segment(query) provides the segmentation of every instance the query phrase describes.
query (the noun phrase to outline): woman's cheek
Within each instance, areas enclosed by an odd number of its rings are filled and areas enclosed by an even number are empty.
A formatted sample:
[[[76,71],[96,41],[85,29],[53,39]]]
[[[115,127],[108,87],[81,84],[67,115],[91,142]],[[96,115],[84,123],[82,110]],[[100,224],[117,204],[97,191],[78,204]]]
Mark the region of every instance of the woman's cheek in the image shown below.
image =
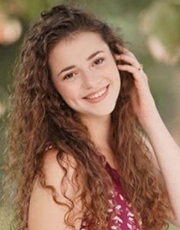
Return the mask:
[[[65,86],[61,88],[61,96],[67,101],[71,101],[77,98],[78,98],[79,92],[79,88],[77,87]]]

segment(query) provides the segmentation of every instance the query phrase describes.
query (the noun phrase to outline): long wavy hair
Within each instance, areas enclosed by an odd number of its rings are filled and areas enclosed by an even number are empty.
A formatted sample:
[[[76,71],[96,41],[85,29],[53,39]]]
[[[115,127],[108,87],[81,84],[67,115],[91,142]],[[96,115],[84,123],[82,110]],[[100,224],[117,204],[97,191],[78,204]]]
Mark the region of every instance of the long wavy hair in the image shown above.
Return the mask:
[[[75,159],[76,163],[73,179],[79,186],[79,174],[82,181],[82,190],[78,198],[82,200],[82,210],[85,214],[88,229],[97,230],[107,229],[108,223],[107,219],[108,215],[106,211],[110,205],[108,201],[112,186],[112,182],[105,168],[105,159],[91,140],[87,127],[79,119],[78,114],[69,107],[57,91],[51,79],[50,69],[48,63],[48,55],[55,45],[60,41],[75,33],[87,31],[97,33],[109,47],[113,55],[123,52],[116,46],[125,47],[125,43],[116,30],[93,15],[75,7],[64,5],[59,5],[46,12],[42,12],[39,21],[31,27],[28,37],[24,41],[22,52],[15,76],[14,87],[11,102],[12,109],[9,116],[9,124],[7,141],[8,145],[5,151],[6,163],[4,169],[6,174],[4,182],[7,199],[12,197],[15,210],[15,225],[17,230],[24,230],[27,226],[28,208],[34,181],[38,175],[41,185],[51,191],[54,200],[57,204],[68,206],[68,211],[65,216],[65,223],[74,229],[72,214],[76,201],[67,197],[63,188],[67,175],[67,169],[62,163],[63,156],[67,154]],[[132,74],[120,70],[121,82],[121,88],[115,108],[111,114],[111,127],[109,135],[109,143],[118,167],[118,172],[122,187],[132,205],[136,218],[142,220],[141,229],[151,230],[164,229],[167,225],[167,218],[169,207],[168,201],[155,174],[150,152],[143,137],[143,132],[133,111],[130,98],[134,84]],[[50,142],[57,151],[57,160],[59,165],[64,171],[64,177],[61,185],[64,197],[70,201],[70,205],[57,201],[55,187],[46,185],[46,179],[43,170],[43,163],[46,147]]]

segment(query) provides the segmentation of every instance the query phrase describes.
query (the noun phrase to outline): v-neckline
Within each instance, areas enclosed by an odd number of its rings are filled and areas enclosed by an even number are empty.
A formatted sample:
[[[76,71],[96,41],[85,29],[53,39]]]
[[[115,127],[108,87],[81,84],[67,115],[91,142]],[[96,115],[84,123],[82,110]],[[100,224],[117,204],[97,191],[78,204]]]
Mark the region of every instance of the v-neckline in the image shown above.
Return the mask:
[[[113,170],[117,172],[115,173],[118,173],[116,169],[109,164],[107,160],[106,161],[106,165],[107,165]]]

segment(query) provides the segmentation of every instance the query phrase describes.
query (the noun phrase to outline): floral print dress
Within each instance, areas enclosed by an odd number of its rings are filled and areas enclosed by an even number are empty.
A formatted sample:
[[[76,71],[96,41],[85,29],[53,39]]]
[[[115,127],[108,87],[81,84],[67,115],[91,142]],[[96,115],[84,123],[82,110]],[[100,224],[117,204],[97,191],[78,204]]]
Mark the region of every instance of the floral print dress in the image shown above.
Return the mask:
[[[116,170],[110,166],[108,162],[106,162],[106,169],[113,181],[114,187],[111,199],[109,199],[109,203],[110,201],[112,208],[111,207],[108,211],[109,215],[108,229],[106,230],[140,230],[141,221],[137,222],[132,211],[131,205],[125,197],[124,193],[121,188],[121,186],[119,180],[119,176]],[[86,227],[86,223],[83,219],[80,230],[87,230]]]

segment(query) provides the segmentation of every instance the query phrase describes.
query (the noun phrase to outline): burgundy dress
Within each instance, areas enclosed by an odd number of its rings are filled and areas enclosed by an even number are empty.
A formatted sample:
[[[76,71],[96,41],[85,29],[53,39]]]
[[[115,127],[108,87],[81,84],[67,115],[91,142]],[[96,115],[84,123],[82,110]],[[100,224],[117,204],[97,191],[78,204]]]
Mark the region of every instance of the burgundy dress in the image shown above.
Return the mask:
[[[140,230],[141,221],[140,219],[138,224],[136,220],[135,221],[134,215],[132,211],[131,205],[129,201],[127,199],[124,192],[123,191],[120,184],[118,172],[113,168],[110,165],[106,160],[106,169],[112,179],[114,186],[111,199],[108,200],[111,204],[112,208],[108,210],[107,210],[109,214],[108,230]],[[80,229],[81,230],[88,230],[86,227],[86,223],[83,219],[82,221]],[[47,146],[46,151],[53,148],[53,144],[51,144]]]
[[[135,221],[134,215],[132,211],[131,206],[127,199],[126,200],[125,195],[122,189],[119,180],[119,176],[116,170],[110,166],[108,162],[106,162],[106,169],[113,181],[114,187],[114,189],[112,193],[112,198],[108,201],[112,204],[112,208],[108,210],[109,216],[108,229],[106,230],[140,230],[140,226],[141,222],[140,220],[138,224],[136,220]],[[86,228],[86,222],[82,221],[81,225],[80,230],[89,230],[87,229]]]

